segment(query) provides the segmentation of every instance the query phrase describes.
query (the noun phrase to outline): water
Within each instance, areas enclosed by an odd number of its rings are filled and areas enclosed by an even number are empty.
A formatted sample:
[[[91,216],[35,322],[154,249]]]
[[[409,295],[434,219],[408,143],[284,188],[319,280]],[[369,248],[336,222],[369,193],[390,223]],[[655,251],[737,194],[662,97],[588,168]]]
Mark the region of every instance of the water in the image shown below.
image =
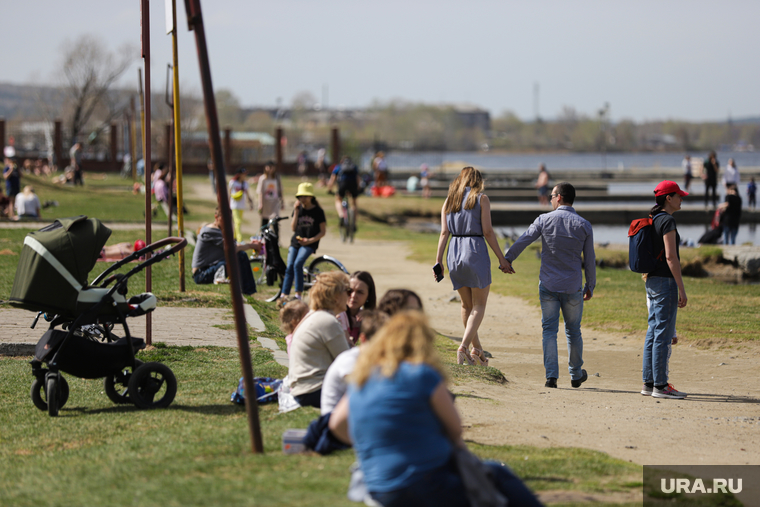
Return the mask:
[[[595,243],[628,244],[628,226],[624,225],[593,225],[594,239]],[[736,244],[739,245],[746,243],[750,243],[755,246],[760,245],[760,234],[757,230],[756,224],[741,224],[736,239]],[[707,230],[710,226],[698,225],[678,225],[678,231],[683,242],[693,241],[695,244],[699,239]],[[494,227],[498,235],[510,237],[518,237],[528,228],[528,224],[524,226],[516,226]]]
[[[475,152],[392,152],[385,155],[390,168],[418,168],[425,162],[433,171],[445,163],[461,163],[465,165],[472,165],[485,171],[537,169],[540,163],[546,164],[548,170],[599,170],[606,169],[612,171],[633,168],[668,168],[681,167],[684,153],[596,153],[497,153]],[[760,152],[732,152],[726,151],[716,153],[722,169],[730,158],[734,158],[740,171],[744,167],[760,167]],[[368,170],[373,153],[365,153],[362,158],[362,167]],[[692,158],[706,157],[707,153],[693,152]]]

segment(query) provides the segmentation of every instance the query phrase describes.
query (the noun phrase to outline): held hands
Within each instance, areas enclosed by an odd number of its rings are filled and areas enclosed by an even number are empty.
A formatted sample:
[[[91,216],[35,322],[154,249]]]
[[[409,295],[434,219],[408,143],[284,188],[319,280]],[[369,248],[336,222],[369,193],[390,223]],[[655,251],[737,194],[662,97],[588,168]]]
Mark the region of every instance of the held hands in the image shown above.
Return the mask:
[[[515,272],[510,261],[509,261],[505,259],[502,261],[500,261],[499,269],[504,273],[509,274],[514,274]]]

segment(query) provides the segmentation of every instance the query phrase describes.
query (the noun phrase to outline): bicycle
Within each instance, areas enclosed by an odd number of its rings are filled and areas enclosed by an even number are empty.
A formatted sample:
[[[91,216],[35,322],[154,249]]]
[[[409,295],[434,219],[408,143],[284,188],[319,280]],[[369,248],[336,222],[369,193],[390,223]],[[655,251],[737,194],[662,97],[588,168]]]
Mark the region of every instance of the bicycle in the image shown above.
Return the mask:
[[[274,227],[275,223],[289,218],[287,217],[273,217],[260,230],[260,236],[250,238],[261,240],[263,247],[260,254],[252,254],[249,258],[257,285],[261,285],[265,283],[270,287],[279,282],[279,289],[276,294],[265,301],[274,303],[281,295],[286,265],[283,261],[279,251],[278,235]],[[324,255],[313,258],[308,265],[303,267],[304,287],[307,291],[314,285],[318,274],[333,271],[341,271],[350,274],[341,262],[332,256]]]
[[[340,221],[340,226],[339,228],[341,240],[345,243],[347,239],[353,244],[356,227],[356,218],[354,210],[350,206],[348,202],[348,197],[346,194],[342,200],[343,215]]]

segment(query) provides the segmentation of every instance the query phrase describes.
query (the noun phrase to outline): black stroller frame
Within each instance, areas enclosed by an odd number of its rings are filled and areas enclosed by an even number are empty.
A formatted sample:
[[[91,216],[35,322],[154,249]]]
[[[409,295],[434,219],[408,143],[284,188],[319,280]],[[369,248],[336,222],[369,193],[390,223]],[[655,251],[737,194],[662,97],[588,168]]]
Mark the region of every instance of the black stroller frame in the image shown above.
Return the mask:
[[[82,378],[105,378],[104,385],[107,396],[116,404],[133,404],[141,409],[164,408],[170,405],[176,395],[177,381],[171,369],[163,364],[155,362],[144,363],[135,357],[136,352],[146,347],[145,340],[131,336],[126,318],[141,316],[154,310],[158,301],[152,293],[144,293],[126,299],[128,279],[145,268],[169,257],[186,246],[187,241],[181,238],[169,237],[146,246],[112,265],[91,282],[81,287],[74,311],[63,311],[53,315],[43,310],[38,312],[31,327],[35,327],[41,315],[49,322],[49,327],[37,344],[34,359],[30,362],[34,379],[31,390],[31,398],[36,407],[55,417],[68,400],[69,388],[62,372]],[[31,301],[34,297],[17,288],[29,283],[20,272],[31,264],[22,259],[19,265],[10,303],[30,310],[42,303]],[[141,258],[146,259],[125,274],[112,273],[128,263]],[[111,332],[115,324],[123,325],[125,335],[122,339]],[[26,245],[36,243],[27,236],[22,258],[26,252]],[[42,255],[48,263],[56,264],[57,259]],[[173,244],[152,257],[153,251]],[[111,233],[94,219],[89,219],[107,231],[106,238]],[[57,228],[53,225],[37,232],[44,232]]]

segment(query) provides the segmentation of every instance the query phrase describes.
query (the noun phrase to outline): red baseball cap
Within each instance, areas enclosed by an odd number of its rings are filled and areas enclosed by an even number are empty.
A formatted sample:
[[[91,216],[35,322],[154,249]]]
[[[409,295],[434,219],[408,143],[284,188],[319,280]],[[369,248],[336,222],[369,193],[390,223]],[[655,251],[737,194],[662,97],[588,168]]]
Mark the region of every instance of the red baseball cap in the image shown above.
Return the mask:
[[[659,183],[654,191],[655,196],[668,195],[668,194],[677,193],[681,196],[686,196],[690,194],[685,191],[681,190],[677,183],[670,181],[666,180]]]
[[[134,251],[138,251],[144,248],[145,248],[146,244],[143,240],[139,239],[135,241],[134,246]]]

